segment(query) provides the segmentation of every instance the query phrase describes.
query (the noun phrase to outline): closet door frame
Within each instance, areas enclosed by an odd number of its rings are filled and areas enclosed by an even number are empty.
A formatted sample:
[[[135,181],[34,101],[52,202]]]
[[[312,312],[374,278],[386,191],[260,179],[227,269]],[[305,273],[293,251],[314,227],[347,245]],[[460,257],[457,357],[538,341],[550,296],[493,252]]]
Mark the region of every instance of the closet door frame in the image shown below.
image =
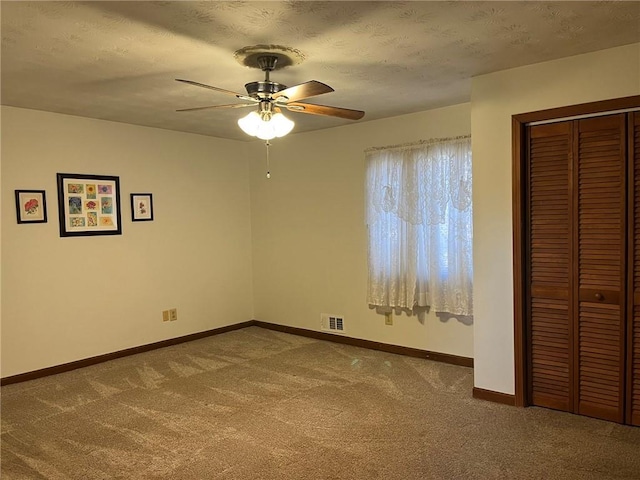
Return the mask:
[[[546,122],[572,119],[576,117],[595,115],[640,108],[640,95],[556,108],[520,114],[512,116],[512,194],[513,208],[512,212],[513,236],[514,312],[515,406],[529,406],[529,384],[527,363],[529,356],[528,347],[529,341],[526,320],[527,316],[526,287],[526,273],[528,268],[526,254],[526,243],[528,234],[526,221],[527,217],[526,181],[527,177],[526,125],[536,122]]]

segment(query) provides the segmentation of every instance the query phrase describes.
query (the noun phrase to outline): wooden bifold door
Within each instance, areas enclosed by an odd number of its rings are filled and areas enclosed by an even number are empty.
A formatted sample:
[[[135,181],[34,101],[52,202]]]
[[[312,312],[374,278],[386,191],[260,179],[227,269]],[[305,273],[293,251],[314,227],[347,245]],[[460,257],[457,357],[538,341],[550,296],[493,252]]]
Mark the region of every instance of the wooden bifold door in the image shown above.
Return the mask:
[[[527,403],[640,426],[640,112],[631,112],[526,127],[526,156],[524,204],[524,294],[526,353]]]

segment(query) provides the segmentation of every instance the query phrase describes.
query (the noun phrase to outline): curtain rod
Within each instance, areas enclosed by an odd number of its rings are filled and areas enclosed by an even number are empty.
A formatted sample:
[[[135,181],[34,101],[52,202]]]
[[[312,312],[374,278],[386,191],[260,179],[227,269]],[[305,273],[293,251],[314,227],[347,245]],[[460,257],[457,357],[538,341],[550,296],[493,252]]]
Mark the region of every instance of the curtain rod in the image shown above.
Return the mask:
[[[457,140],[472,138],[470,134],[467,135],[457,136],[453,137],[435,138],[400,144],[378,147],[370,147],[365,149],[365,153],[374,151],[387,150],[410,147],[414,146],[429,145],[450,141]]]

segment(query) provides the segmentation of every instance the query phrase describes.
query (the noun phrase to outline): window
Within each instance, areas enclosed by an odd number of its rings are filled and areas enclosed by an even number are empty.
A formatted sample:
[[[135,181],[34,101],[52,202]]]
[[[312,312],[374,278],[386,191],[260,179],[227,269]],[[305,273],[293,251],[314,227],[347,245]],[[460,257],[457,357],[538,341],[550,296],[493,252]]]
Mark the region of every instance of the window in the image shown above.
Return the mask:
[[[375,306],[411,309],[415,307],[431,307],[437,312],[444,312],[456,315],[472,315],[472,177],[470,136],[451,139],[440,139],[404,146],[366,150],[366,218],[368,229],[368,262],[369,266],[368,303]]]

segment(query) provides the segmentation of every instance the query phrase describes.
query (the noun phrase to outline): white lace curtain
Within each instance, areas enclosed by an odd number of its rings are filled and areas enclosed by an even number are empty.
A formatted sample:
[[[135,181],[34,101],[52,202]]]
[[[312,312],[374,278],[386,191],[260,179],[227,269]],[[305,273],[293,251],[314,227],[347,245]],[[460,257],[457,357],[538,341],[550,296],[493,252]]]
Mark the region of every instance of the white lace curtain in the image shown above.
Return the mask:
[[[368,260],[369,266],[368,303],[375,306],[411,309],[415,307],[432,307],[435,311],[459,315],[472,315],[472,177],[470,136],[442,139],[404,146],[367,150],[365,154],[367,167],[366,187],[366,216],[369,240]]]

